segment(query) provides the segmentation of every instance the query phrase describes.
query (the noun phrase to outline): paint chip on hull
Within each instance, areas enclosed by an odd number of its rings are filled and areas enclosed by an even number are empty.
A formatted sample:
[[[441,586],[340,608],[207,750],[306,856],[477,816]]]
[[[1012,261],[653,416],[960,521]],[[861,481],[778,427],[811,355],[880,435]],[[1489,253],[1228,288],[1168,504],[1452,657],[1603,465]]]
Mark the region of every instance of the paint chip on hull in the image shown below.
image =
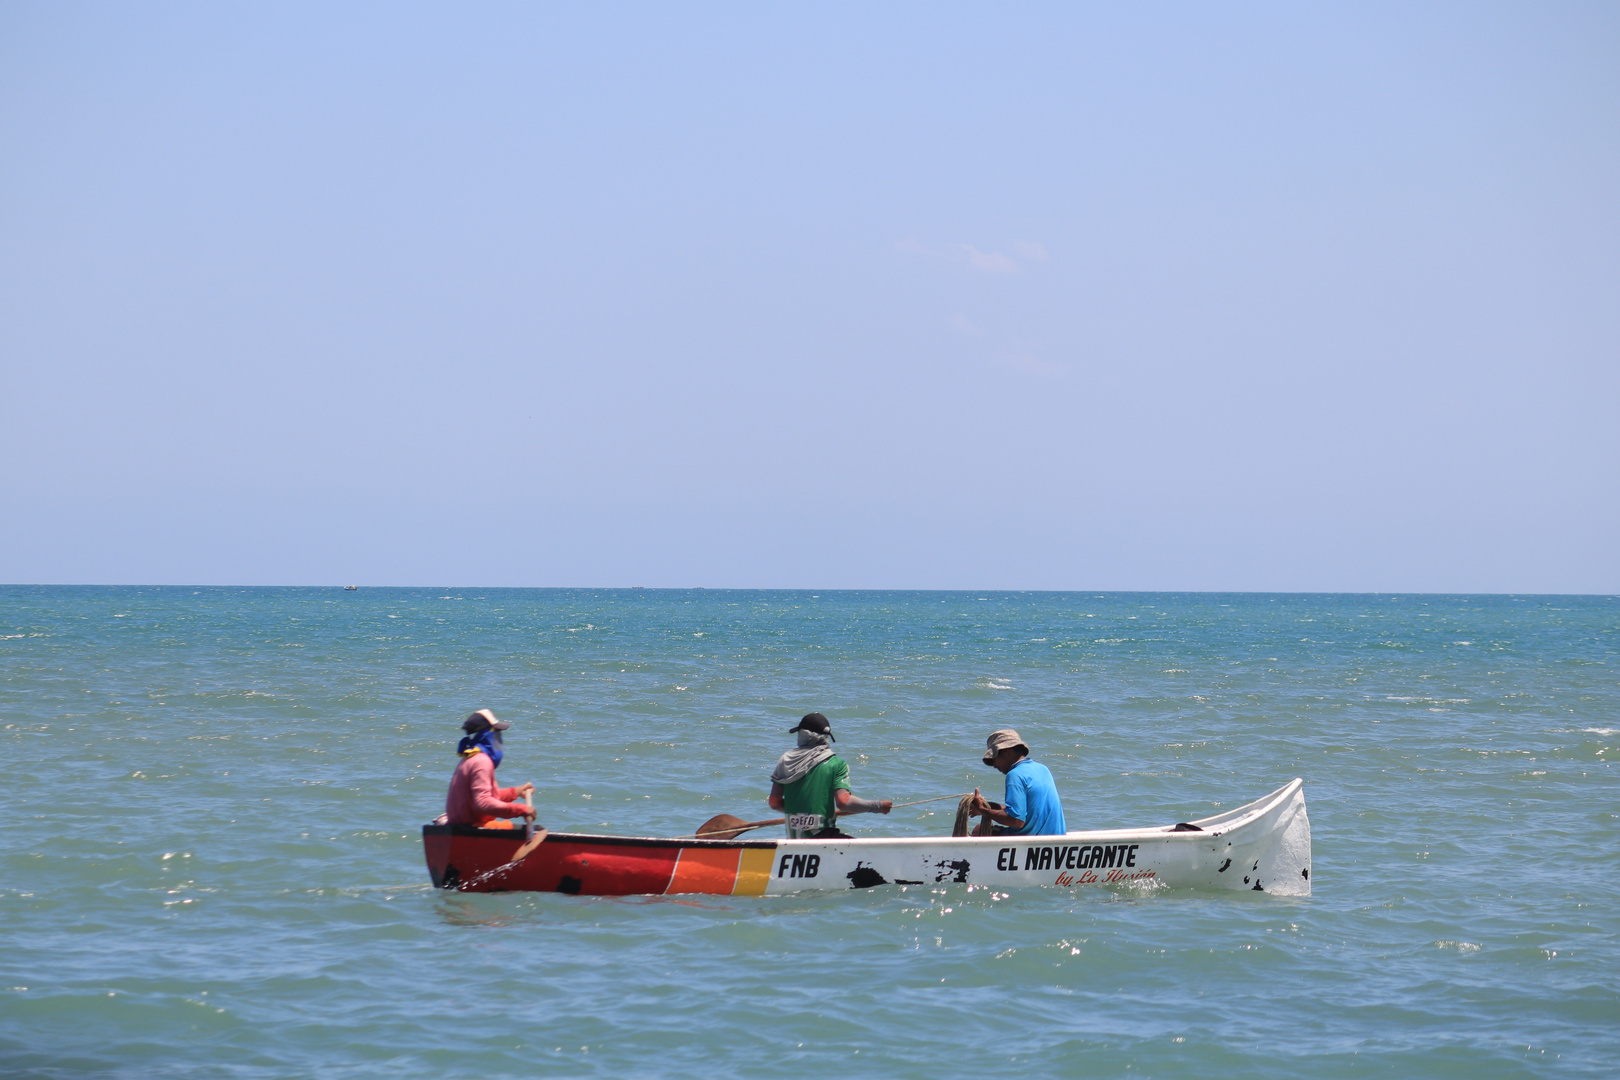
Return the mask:
[[[889,883],[878,871],[873,868],[865,865],[864,862],[858,862],[856,868],[846,875],[855,889],[868,888]]]

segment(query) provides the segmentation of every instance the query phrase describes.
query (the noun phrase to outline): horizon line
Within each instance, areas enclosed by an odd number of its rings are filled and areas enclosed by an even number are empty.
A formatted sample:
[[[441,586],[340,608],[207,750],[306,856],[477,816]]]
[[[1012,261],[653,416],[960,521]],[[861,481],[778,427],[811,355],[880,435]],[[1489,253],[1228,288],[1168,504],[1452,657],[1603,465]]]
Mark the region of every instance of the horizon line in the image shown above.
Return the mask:
[[[591,585],[541,586],[441,584],[419,585],[391,585],[194,583],[18,582],[0,584],[0,589],[22,588],[107,589],[282,589],[351,591],[378,590],[503,590],[507,591],[722,592],[866,593],[939,593],[1160,595],[1335,596],[1554,597],[1620,599],[1620,593],[1584,592],[1490,591],[1435,591],[1392,589],[1341,590],[1197,588],[1187,589],[1097,588],[846,587],[778,586],[695,586]]]

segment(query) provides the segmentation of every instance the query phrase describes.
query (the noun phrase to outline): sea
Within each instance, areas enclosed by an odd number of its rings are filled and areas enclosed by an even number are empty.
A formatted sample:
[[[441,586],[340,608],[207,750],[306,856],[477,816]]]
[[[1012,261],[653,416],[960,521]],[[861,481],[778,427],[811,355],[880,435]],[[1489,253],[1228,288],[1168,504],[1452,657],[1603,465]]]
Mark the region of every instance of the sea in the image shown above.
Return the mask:
[[[1615,1077],[1620,1070],[1620,598],[1606,596],[1386,595],[12,586],[0,591],[0,1076],[11,1078],[494,1078],[540,1076],[1181,1077]],[[988,732],[1012,726],[1056,776],[1070,829],[1164,825],[1239,806],[1302,776],[1313,833],[1312,897],[1098,887],[996,891],[946,883],[772,898],[463,894],[430,886],[419,829],[442,811],[462,719],[482,707],[509,721],[501,781],[535,783],[540,822],[557,831],[682,835],[717,813],[767,818],[768,773],[804,712],[828,715],[858,796],[906,802],[1002,786],[979,759]],[[954,798],[848,822],[858,836],[949,835]]]

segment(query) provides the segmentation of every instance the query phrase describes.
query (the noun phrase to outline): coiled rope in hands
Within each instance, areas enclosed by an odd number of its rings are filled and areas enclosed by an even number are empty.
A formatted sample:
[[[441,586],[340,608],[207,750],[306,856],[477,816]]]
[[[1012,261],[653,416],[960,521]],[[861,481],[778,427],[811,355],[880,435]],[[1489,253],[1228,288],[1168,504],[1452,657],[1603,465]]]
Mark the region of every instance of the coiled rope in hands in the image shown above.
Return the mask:
[[[956,813],[952,837],[965,837],[969,835],[970,829],[970,812],[973,801],[973,794],[970,793],[961,797]]]

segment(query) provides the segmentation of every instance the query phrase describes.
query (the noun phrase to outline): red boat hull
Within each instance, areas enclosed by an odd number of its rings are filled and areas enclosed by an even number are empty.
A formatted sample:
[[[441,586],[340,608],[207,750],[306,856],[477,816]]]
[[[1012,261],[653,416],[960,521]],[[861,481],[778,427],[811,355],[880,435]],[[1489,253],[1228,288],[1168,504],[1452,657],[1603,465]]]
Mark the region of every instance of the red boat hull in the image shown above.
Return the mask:
[[[519,865],[508,862],[525,839],[521,830],[430,824],[423,828],[425,858],[434,887],[476,892],[543,891],[583,895],[639,895],[675,893],[699,893],[729,895],[763,895],[777,844],[770,841],[711,841],[597,836],[553,833]]]

